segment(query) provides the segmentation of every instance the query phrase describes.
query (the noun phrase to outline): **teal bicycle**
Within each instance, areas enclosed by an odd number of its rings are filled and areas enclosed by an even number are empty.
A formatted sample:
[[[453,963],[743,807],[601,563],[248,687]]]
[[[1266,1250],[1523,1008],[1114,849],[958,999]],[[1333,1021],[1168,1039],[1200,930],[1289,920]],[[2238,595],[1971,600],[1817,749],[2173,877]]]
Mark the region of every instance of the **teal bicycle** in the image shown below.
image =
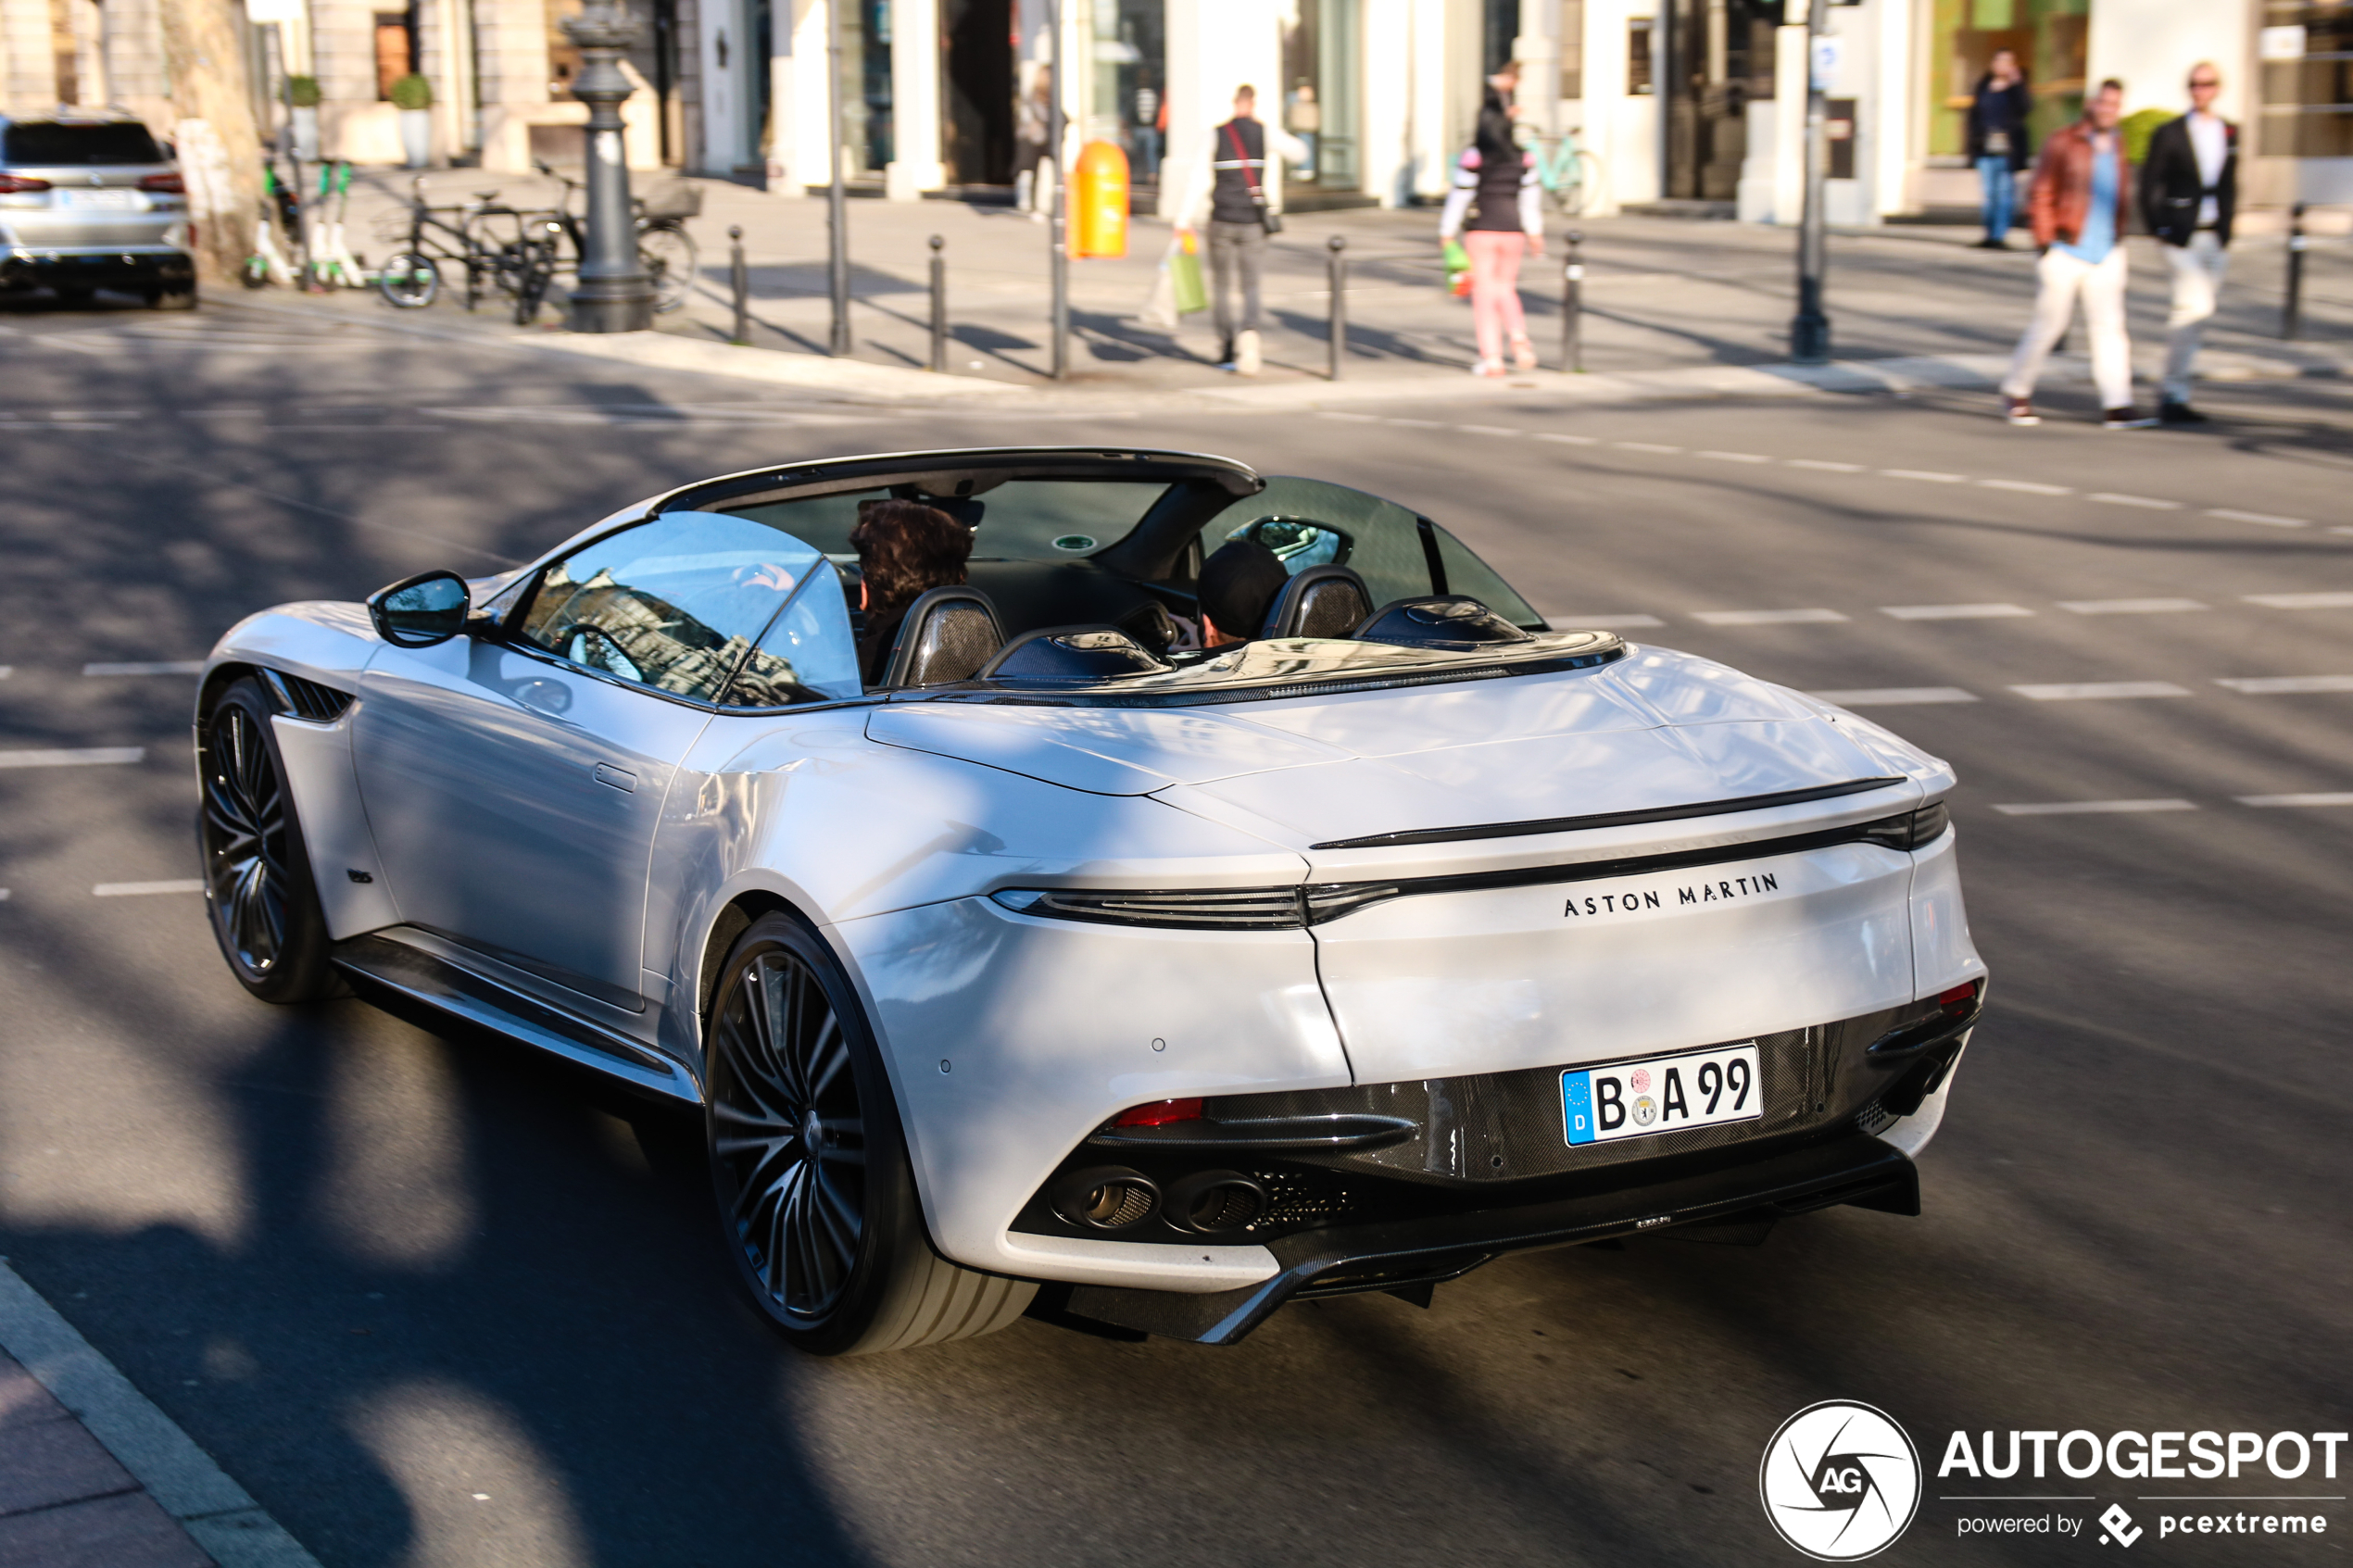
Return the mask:
[[[1575,127],[1554,137],[1524,127],[1520,132],[1524,152],[1535,165],[1548,207],[1558,216],[1579,217],[1601,186],[1602,167],[1597,157],[1579,144]]]

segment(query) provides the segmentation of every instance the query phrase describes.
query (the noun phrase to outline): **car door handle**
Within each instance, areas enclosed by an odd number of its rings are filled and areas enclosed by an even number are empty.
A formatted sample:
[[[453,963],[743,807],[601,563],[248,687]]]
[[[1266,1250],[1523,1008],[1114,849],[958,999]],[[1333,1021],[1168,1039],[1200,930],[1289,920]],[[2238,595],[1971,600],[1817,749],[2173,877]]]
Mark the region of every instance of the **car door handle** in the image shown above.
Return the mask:
[[[636,784],[636,778],[633,773],[609,764],[598,763],[594,769],[594,775],[598,782],[623,792],[634,793]]]

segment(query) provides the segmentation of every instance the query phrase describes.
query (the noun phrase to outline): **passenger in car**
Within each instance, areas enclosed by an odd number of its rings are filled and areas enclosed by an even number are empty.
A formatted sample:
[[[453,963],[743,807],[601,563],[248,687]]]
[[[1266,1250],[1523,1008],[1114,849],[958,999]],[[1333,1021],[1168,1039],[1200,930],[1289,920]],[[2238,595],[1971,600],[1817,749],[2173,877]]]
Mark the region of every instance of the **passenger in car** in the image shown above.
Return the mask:
[[[862,501],[849,541],[859,556],[862,577],[862,598],[865,628],[858,642],[859,662],[863,678],[869,685],[880,680],[907,608],[921,595],[933,588],[963,583],[974,538],[971,530],[938,508],[914,500],[890,498]]]
[[[1209,648],[1249,641],[1258,636],[1269,611],[1287,583],[1287,574],[1281,560],[1264,545],[1247,538],[1231,540],[1209,557],[1201,571],[1197,592],[1202,613],[1202,641]]]

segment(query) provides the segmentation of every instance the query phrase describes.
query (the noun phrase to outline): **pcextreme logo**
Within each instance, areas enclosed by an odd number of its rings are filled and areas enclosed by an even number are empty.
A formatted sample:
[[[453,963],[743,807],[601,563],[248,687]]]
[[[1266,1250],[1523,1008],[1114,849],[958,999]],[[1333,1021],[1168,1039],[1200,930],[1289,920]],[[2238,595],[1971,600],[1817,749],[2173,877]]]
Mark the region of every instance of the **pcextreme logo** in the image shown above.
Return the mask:
[[[1922,1467],[1917,1449],[1902,1427],[1876,1407],[1833,1399],[1810,1406],[1787,1420],[1768,1443],[1759,1472],[1760,1497],[1768,1521],[1789,1546],[1819,1562],[1851,1562],[1871,1557],[1897,1540],[1913,1520],[1920,1501]]]

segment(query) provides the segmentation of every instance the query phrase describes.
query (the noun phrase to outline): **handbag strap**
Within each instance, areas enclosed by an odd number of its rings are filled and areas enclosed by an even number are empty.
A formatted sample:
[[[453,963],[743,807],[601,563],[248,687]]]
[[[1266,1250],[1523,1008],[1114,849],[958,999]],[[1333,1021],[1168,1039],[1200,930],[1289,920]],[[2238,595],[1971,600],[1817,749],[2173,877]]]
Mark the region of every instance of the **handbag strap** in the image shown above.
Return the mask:
[[[1252,176],[1249,157],[1234,123],[1230,120],[1223,127],[1232,146],[1237,163],[1240,166],[1249,193],[1254,204],[1263,207],[1267,206],[1267,200],[1259,180]]]

